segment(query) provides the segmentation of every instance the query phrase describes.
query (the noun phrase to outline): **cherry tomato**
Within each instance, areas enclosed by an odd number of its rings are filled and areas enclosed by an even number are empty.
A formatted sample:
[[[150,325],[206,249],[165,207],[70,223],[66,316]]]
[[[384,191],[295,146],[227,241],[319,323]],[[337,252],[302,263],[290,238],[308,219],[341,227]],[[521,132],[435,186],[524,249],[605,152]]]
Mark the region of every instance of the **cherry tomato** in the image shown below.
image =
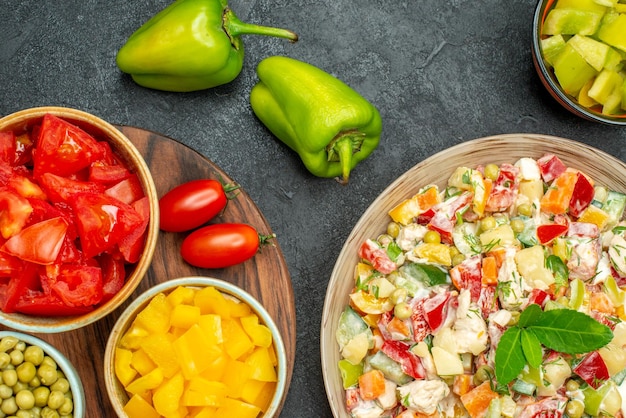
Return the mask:
[[[184,239],[181,248],[181,253],[184,260],[195,267],[215,269],[227,267],[238,264],[249,259],[255,255],[261,246],[270,236],[260,235],[251,225],[234,223],[220,223],[206,226],[194,231]]]
[[[183,232],[199,227],[212,219],[224,209],[229,199],[228,194],[239,187],[230,185],[224,186],[218,181],[210,179],[200,179],[184,183],[174,188],[161,197],[159,202],[160,210],[160,228],[165,231],[172,232]]]

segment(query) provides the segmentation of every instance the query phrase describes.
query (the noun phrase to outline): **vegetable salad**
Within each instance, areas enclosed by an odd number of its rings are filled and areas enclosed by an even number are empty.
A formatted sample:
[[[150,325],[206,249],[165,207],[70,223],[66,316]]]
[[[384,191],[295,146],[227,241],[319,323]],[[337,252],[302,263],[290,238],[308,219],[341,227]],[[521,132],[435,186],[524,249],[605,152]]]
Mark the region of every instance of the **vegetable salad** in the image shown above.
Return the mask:
[[[430,184],[389,211],[390,221],[384,234],[361,243],[350,301],[340,317],[336,337],[342,357],[338,365],[343,380],[346,407],[352,417],[547,417],[622,416],[626,399],[626,330],[623,286],[626,290],[626,222],[622,222],[626,194],[608,189],[574,167],[568,167],[555,155],[546,155],[538,159],[522,158],[514,163],[456,168],[443,188]]]

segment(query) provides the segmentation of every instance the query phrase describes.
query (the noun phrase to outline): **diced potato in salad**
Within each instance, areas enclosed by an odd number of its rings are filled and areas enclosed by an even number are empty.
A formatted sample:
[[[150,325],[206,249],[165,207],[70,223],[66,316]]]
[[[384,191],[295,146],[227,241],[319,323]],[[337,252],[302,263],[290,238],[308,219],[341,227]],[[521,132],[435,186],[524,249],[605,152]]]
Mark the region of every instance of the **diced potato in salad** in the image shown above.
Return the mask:
[[[608,189],[574,167],[567,167],[556,155],[546,155],[538,159],[522,158],[512,164],[459,167],[452,173],[445,187],[430,184],[389,211],[390,221],[384,234],[361,243],[354,279],[355,284],[338,324],[336,336],[341,356],[338,366],[342,376],[347,411],[355,418],[397,417],[551,417],[624,416],[626,401],[626,314],[624,308],[626,281],[626,223],[623,219],[626,194]],[[527,326],[530,305],[539,305],[540,316],[555,310],[566,310],[608,330],[608,338],[595,350],[573,354],[548,348],[537,332],[517,326],[521,316]],[[511,329],[520,330],[523,368],[510,382],[498,382],[496,371],[510,366],[496,363],[496,352],[504,334]]]

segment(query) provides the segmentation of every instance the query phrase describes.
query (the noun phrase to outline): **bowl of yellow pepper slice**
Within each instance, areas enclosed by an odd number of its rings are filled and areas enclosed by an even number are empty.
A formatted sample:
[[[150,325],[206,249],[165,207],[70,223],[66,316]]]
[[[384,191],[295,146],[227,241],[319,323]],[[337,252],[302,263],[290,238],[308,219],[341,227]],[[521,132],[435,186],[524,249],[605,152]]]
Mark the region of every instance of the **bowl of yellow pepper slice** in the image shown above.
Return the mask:
[[[137,417],[184,416],[210,416],[214,414],[244,418],[269,417],[277,416],[283,403],[286,385],[286,353],[280,333],[271,317],[261,304],[244,290],[223,280],[205,277],[184,277],[170,280],[153,287],[134,300],[121,315],[113,328],[105,350],[104,368],[106,388],[113,407],[119,416]]]

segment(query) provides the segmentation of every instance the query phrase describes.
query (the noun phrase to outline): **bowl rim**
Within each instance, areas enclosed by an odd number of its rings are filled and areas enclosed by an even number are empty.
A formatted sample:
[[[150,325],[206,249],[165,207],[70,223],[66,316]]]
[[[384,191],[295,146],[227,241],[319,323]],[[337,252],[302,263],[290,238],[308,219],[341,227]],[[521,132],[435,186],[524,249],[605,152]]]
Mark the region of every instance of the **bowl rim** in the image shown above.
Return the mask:
[[[155,184],[149,168],[144,158],[129,138],[107,121],[91,113],[79,109],[57,106],[44,106],[24,109],[7,115],[0,118],[0,130],[15,129],[21,124],[23,128],[33,121],[42,118],[45,114],[49,113],[73,123],[79,122],[84,125],[93,126],[93,130],[98,131],[102,138],[112,143],[116,150],[124,143],[123,158],[131,160],[136,172],[145,173],[145,180],[141,180],[145,195],[149,197],[150,207],[150,217],[144,249],[141,257],[134,267],[131,274],[139,276],[136,280],[129,282],[127,277],[123,288],[110,299],[92,311],[83,315],[73,316],[50,317],[0,312],[0,317],[2,324],[13,329],[25,332],[44,333],[56,333],[74,330],[88,325],[99,320],[113,312],[135,291],[147,273],[155,253],[159,231],[159,215],[158,196]],[[34,318],[38,319],[37,323],[33,323]]]
[[[540,41],[541,39],[541,29],[542,23],[545,18],[546,10],[551,7],[558,0],[539,0],[536,7],[533,15],[532,36],[532,55],[534,66],[542,83],[553,98],[569,111],[574,114],[587,120],[611,125],[622,126],[626,126],[626,110],[623,116],[614,117],[594,111],[581,105],[571,97],[565,93],[555,78],[553,72],[549,70],[545,63],[541,49]]]
[[[5,331],[0,331],[0,339],[10,335],[30,345],[36,345],[42,348],[46,354],[50,356],[58,365],[65,375],[70,385],[72,393],[74,409],[73,410],[73,417],[78,418],[84,418],[86,409],[86,402],[83,384],[79,374],[73,365],[65,355],[55,347],[49,343],[35,336],[17,331]]]
[[[462,142],[438,152],[417,163],[392,181],[370,204],[358,219],[344,242],[336,260],[330,276],[324,301],[320,327],[320,356],[324,385],[328,402],[334,417],[349,417],[342,397],[336,398],[337,388],[332,385],[341,385],[340,376],[335,359],[341,359],[334,333],[337,327],[334,317],[335,312],[330,309],[339,302],[333,296],[345,281],[354,279],[343,271],[341,260],[354,256],[352,268],[358,260],[356,252],[360,230],[372,223],[372,217],[380,210],[375,207],[385,201],[385,197],[395,189],[408,183],[419,189],[427,184],[416,184],[412,178],[434,164],[441,163],[452,156],[462,155],[468,165],[477,157],[472,154],[474,150],[490,150],[493,144],[505,142],[507,146],[522,147],[530,141],[545,144],[545,149],[554,150],[558,149],[569,150],[574,149],[577,157],[584,151],[585,156],[595,158],[598,162],[615,164],[626,173],[626,163],[615,157],[590,145],[574,140],[556,136],[532,133],[511,133],[482,137]],[[594,169],[606,173],[610,177],[618,178],[623,187],[623,191],[626,192],[626,178],[608,173],[607,166],[594,164]],[[511,155],[505,157],[498,155],[497,159],[513,163],[515,159],[531,155]],[[346,306],[349,294],[339,295],[346,302],[341,305]],[[532,149],[537,154],[545,151],[538,146]],[[446,180],[441,179],[436,183],[440,184]],[[392,209],[388,205],[385,210]]]
[[[149,288],[132,301],[118,318],[110,332],[104,352],[104,372],[105,384],[109,399],[117,414],[123,414],[123,405],[115,392],[115,388],[123,389],[115,376],[114,367],[114,353],[118,341],[131,324],[139,308],[145,305],[156,295],[163,292],[168,293],[179,286],[196,287],[206,287],[213,286],[221,292],[232,296],[250,306],[260,318],[263,323],[270,329],[277,358],[277,380],[274,396],[263,417],[270,418],[278,414],[284,399],[287,382],[287,358],[284,343],[279,329],[269,313],[258,300],[244,289],[224,280],[206,276],[185,276],[167,280]]]

